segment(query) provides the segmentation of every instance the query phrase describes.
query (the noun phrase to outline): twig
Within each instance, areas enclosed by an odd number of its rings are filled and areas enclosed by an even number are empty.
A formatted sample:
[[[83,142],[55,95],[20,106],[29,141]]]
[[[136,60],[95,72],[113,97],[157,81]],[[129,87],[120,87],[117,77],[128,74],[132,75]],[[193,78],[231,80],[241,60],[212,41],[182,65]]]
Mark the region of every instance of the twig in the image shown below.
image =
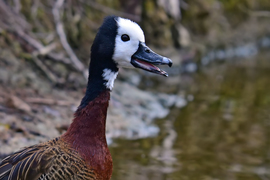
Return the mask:
[[[30,29],[31,26],[30,25],[20,14],[20,16],[12,11],[9,6],[7,6],[5,2],[2,0],[0,0],[0,11],[1,11],[7,15],[7,16],[4,17],[8,17],[11,24],[16,25],[18,24],[19,25],[25,29]]]
[[[52,60],[60,62],[64,64],[69,65],[71,64],[70,59],[65,57],[62,53],[53,53],[53,52],[48,54],[45,56]]]
[[[9,26],[0,21],[0,26],[7,30],[11,33],[15,34],[17,36],[29,45],[34,49],[34,55],[46,55],[49,59],[60,62],[67,65],[70,65],[71,63],[70,59],[65,57],[65,56],[60,53],[56,53],[50,52],[55,49],[56,45],[56,43],[51,43],[50,45],[46,46],[44,46],[38,41],[27,34],[19,27],[15,27]],[[75,70],[79,71],[76,67]]]
[[[50,51],[54,49],[55,46],[56,48],[56,43],[53,43],[45,47],[46,46],[44,46],[33,38],[22,31],[18,29],[14,31],[9,29],[10,31],[14,33],[23,40],[36,50],[34,53],[36,55],[46,55],[49,59],[60,62],[67,65],[70,65],[71,63],[70,59],[65,57],[63,54],[59,53],[54,53]],[[78,71],[79,71],[76,67],[75,69]]]
[[[0,14],[1,12],[0,19],[0,26],[10,32],[14,34],[23,41],[20,41],[21,43],[24,42],[28,44],[32,49],[29,50],[32,55],[33,62],[44,72],[50,81],[54,82],[58,82],[57,78],[41,61],[37,56],[40,55],[46,56],[47,58],[63,63],[67,65],[71,65],[71,61],[76,71],[83,72],[84,77],[87,77],[87,71],[83,69],[83,64],[79,61],[68,44],[64,46],[68,53],[71,59],[69,59],[62,55],[56,53],[50,52],[55,49],[56,45],[56,43],[51,43],[50,45],[46,46],[45,46],[34,38],[25,32],[25,30],[29,29],[28,23],[23,19],[19,17],[12,11],[10,9],[5,3],[4,1],[0,0]],[[64,33],[64,35],[64,39],[67,44],[67,42],[66,38]],[[62,45],[63,43],[63,38],[60,38]],[[61,26],[60,31],[62,30],[64,32],[63,30],[63,26]],[[58,13],[59,20],[60,20],[59,11]],[[71,54],[70,52],[67,47],[71,50]],[[17,21],[21,21],[19,22],[17,24]],[[79,63],[76,63],[76,59],[77,61]]]
[[[44,47],[44,46],[36,51],[32,53],[35,55],[45,55],[52,51],[52,50],[56,48],[56,43],[53,43],[49,45]]]
[[[44,47],[42,44],[27,34],[20,29],[16,29],[15,32],[18,36],[22,38],[23,40],[29,44],[38,51],[41,49],[45,48]]]
[[[65,106],[69,106],[73,104],[74,103],[72,103],[68,101],[63,101],[51,99],[39,98],[27,98],[24,100],[28,103],[38,104],[51,105]]]
[[[62,45],[66,51],[70,58],[72,62],[78,70],[82,72],[85,78],[87,79],[87,71],[84,67],[84,66],[77,57],[70,46],[67,41],[66,35],[64,31],[63,25],[61,21],[60,14],[60,12],[59,12],[64,2],[64,0],[57,0],[53,8],[52,12],[53,14],[56,27],[56,30],[59,37]]]
[[[42,70],[49,80],[53,82],[53,83],[57,83],[58,81],[57,77],[45,66],[37,56],[33,54],[32,57],[33,62]]]
[[[20,0],[13,0],[15,7],[14,6],[14,11],[18,14],[20,12],[21,8],[21,4]]]
[[[36,19],[36,17],[38,9],[39,0],[35,0],[32,5],[31,8],[31,16],[34,18],[32,19]]]
[[[23,40],[36,50],[34,55],[38,55],[40,54],[36,54],[37,52],[41,52],[41,55],[46,55],[49,59],[60,62],[67,65],[70,65],[71,63],[70,59],[65,57],[65,56],[60,53],[56,53],[50,52],[56,45],[57,44],[53,43],[52,44],[45,47],[40,43],[30,36],[22,31],[18,29],[15,30],[6,28],[7,29],[14,33]],[[75,68],[78,72],[79,70]]]
[[[61,54],[51,52],[54,48],[55,46],[56,48],[56,43],[52,43],[52,44],[45,47],[46,46],[44,46],[33,38],[22,31],[18,30],[16,30],[15,33],[32,47],[36,50],[35,55],[43,55],[47,55],[48,58],[55,61],[61,62],[67,65],[70,65],[71,63],[70,59],[69,58],[65,58],[65,56]],[[74,68],[78,71],[81,71],[76,68]],[[37,54],[36,54],[38,51],[40,53]]]
[[[46,56],[48,58],[52,60],[57,61],[66,65],[70,65],[73,64],[72,68],[73,67],[76,71],[82,72],[82,68],[80,68],[83,67],[82,63],[79,69],[78,66],[75,66],[73,60],[71,64],[71,60],[60,53],[55,53],[50,51],[54,49],[53,47],[55,47],[55,43],[52,43],[52,44],[45,47],[45,46],[34,38],[27,34],[25,31],[26,28],[30,29],[27,25],[27,22],[23,23],[26,27],[25,27],[18,23],[14,23],[15,20],[18,21],[23,21],[25,20],[20,17],[16,19],[17,17],[2,0],[0,0],[0,26],[11,33],[15,34],[18,37],[32,47],[34,50],[34,54],[35,56],[40,55]],[[41,60],[36,60],[36,58],[33,58],[37,65],[45,72],[47,72],[46,71],[41,64],[42,63],[37,63]],[[84,77],[86,77],[87,71],[84,71]],[[52,75],[50,79],[51,80],[53,80]],[[32,54],[33,52],[29,52]]]

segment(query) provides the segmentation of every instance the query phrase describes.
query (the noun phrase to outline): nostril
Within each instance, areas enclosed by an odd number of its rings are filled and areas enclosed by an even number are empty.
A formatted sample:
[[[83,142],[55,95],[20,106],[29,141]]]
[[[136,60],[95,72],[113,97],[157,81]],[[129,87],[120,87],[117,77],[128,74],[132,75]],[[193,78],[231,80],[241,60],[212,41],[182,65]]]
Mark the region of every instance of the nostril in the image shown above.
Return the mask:
[[[145,50],[146,53],[150,53],[150,50],[148,49]]]

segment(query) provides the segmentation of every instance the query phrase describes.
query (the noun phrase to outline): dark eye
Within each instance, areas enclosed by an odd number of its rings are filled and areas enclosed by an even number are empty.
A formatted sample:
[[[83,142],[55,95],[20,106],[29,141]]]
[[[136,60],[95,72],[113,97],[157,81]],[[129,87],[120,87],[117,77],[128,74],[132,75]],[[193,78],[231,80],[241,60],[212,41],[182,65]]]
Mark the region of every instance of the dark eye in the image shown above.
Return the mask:
[[[125,42],[130,40],[130,38],[127,34],[123,34],[121,37],[122,41],[124,41]]]

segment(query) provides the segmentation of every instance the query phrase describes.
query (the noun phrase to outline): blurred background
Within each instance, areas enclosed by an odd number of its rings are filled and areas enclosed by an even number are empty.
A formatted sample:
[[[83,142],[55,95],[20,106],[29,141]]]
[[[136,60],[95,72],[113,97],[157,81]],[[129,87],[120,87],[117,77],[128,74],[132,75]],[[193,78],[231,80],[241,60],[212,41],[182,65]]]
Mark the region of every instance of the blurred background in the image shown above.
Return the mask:
[[[87,72],[89,61],[90,48],[99,26],[107,15],[116,15],[134,20],[140,24],[145,33],[147,43],[153,50],[172,59],[174,63],[172,68],[162,67],[170,74],[167,78],[139,70],[121,69],[113,90],[108,113],[107,128],[107,138],[114,162],[113,180],[270,180],[270,34],[270,0],[128,0],[13,0],[0,0],[0,159],[9,154],[23,147],[42,142],[60,135],[67,129],[85,91]]]

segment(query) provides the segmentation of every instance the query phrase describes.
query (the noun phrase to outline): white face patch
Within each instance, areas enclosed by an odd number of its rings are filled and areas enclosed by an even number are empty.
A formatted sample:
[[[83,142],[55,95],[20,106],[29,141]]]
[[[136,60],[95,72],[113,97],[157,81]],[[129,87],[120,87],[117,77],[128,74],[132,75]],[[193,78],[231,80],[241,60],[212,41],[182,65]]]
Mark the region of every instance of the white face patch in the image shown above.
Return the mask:
[[[103,84],[109,89],[112,90],[114,84],[114,80],[115,80],[118,74],[118,72],[114,72],[109,69],[104,69],[103,72],[102,77],[103,75],[103,79],[107,81],[107,82]]]
[[[130,64],[131,58],[131,57],[137,50],[139,46],[139,42],[145,42],[145,39],[144,34],[142,30],[138,24],[128,19],[120,18],[116,19],[118,25],[118,29],[115,41],[115,47],[113,57],[112,59],[117,63],[119,67],[130,67],[134,68],[134,66]],[[128,35],[130,39],[131,40],[125,41],[124,42],[121,38],[122,34],[123,36],[124,34]]]

